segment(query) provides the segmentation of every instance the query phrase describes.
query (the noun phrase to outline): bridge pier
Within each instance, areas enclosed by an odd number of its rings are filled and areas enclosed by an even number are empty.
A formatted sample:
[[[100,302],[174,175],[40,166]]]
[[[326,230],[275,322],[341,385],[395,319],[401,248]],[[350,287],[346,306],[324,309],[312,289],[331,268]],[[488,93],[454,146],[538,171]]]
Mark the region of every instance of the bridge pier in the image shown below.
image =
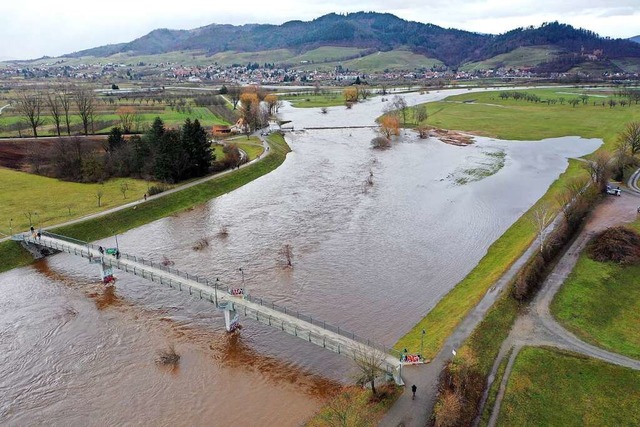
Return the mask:
[[[225,306],[220,308],[223,308],[224,312],[225,325],[227,332],[232,332],[236,330],[239,326],[239,315],[235,309],[233,302],[227,302]]]
[[[105,264],[102,257],[98,258],[90,258],[90,263],[99,264],[100,268],[100,276],[103,283],[109,283],[115,280],[113,273],[113,266]]]

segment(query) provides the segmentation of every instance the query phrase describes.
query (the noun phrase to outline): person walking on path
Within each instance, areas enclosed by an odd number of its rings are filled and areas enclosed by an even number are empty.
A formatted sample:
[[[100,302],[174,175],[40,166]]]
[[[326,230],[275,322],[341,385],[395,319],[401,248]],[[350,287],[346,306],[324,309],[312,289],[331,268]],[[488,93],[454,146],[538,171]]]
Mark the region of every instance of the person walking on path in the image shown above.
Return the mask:
[[[417,392],[417,387],[414,383],[411,388],[412,392],[412,400],[415,400],[416,390]]]

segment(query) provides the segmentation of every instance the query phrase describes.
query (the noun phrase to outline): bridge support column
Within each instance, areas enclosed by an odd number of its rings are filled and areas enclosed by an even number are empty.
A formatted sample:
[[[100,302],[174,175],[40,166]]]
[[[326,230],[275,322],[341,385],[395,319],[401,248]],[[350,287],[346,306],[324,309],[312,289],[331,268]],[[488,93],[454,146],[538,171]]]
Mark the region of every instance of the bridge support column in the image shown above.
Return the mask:
[[[100,266],[101,278],[103,282],[105,284],[115,280],[114,276],[113,275],[113,267],[107,265],[102,262],[100,262]]]
[[[406,385],[405,384],[403,380],[401,375],[402,373],[402,365],[401,363],[394,369],[393,374],[393,378],[397,385],[402,386]]]
[[[224,313],[225,325],[227,332],[232,332],[236,330],[239,326],[239,316],[235,309],[233,303],[229,302],[224,309]]]

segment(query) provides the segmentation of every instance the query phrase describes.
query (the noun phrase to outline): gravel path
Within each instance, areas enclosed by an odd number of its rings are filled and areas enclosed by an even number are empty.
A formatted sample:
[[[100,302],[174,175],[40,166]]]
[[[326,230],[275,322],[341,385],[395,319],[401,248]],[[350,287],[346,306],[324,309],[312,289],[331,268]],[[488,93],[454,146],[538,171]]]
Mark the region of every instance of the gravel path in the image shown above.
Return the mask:
[[[640,360],[632,359],[597,347],[583,341],[561,326],[551,314],[549,306],[555,295],[574,268],[579,256],[590,239],[595,234],[609,227],[634,221],[638,215],[637,210],[640,198],[634,191],[624,191],[621,197],[610,196],[606,198],[589,217],[583,229],[563,256],[547,279],[526,313],[517,319],[508,337],[504,342],[490,374],[487,389],[491,386],[500,363],[512,347],[513,351],[503,377],[488,426],[495,426],[506,386],[517,353],[524,346],[551,346],[568,350],[624,367],[640,370]],[[482,406],[486,399],[486,391]]]

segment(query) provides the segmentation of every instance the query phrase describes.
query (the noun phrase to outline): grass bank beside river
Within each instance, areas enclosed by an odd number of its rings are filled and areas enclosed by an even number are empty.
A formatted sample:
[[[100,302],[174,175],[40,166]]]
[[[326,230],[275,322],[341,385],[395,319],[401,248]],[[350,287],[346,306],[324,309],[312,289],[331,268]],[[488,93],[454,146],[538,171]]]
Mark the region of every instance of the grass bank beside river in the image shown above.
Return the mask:
[[[589,138],[601,138],[605,143],[603,150],[612,151],[619,133],[630,120],[640,120],[640,105],[611,108],[600,104],[608,99],[600,92],[585,103],[573,107],[568,104],[552,104],[500,98],[500,91],[465,94],[451,97],[443,101],[426,104],[429,114],[426,124],[451,129],[512,140],[532,140],[573,135]],[[580,162],[572,161],[566,172],[552,185],[547,193],[524,215],[509,228],[488,250],[477,266],[432,309],[421,321],[396,343],[395,348],[415,352],[420,348],[421,332],[425,329],[424,346],[425,357],[430,358],[437,354],[446,339],[465,316],[479,301],[496,280],[511,266],[534,240],[536,233],[533,223],[528,219],[531,211],[543,204],[552,206],[558,211],[557,196],[571,180],[585,172]],[[536,89],[519,91],[546,99],[563,97],[567,99],[578,96],[565,94],[567,88],[560,89]],[[509,310],[515,319],[515,308],[509,303]],[[482,338],[498,341],[503,332],[491,338]],[[504,317],[496,314],[497,319]],[[579,93],[580,89],[571,89]]]
[[[251,181],[272,171],[284,162],[286,155],[290,150],[283,137],[272,133],[268,138],[270,146],[270,155],[259,161],[246,167],[195,186],[138,205],[134,208],[128,208],[110,214],[71,225],[55,228],[50,231],[86,241],[92,241],[129,230],[164,217],[174,214],[234,190]],[[29,254],[21,248],[19,244],[10,241],[0,243],[0,272],[27,265],[33,261]]]

